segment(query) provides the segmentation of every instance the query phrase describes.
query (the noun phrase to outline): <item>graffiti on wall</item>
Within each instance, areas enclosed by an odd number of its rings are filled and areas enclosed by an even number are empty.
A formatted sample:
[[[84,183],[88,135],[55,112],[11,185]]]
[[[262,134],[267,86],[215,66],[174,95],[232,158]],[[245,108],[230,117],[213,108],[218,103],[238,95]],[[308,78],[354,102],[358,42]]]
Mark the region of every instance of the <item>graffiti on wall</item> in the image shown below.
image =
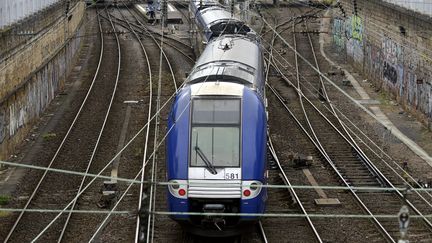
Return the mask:
[[[389,63],[385,61],[384,64],[383,69],[383,73],[384,79],[392,83],[392,84],[396,84],[398,79],[398,73],[395,67]]]
[[[383,66],[382,73],[383,79],[394,87],[397,85],[403,86],[402,82],[404,77],[404,49],[402,45],[388,37],[384,36],[381,42],[381,49],[383,61]],[[403,92],[404,88],[399,88],[399,93]]]
[[[361,17],[355,15],[350,17],[345,21],[344,19],[338,18],[333,19],[332,37],[335,45],[339,48],[344,49],[346,48],[348,56],[352,56],[356,62],[362,62],[363,58],[363,21]]]
[[[371,32],[370,34],[373,39],[369,39],[367,33],[367,27],[364,20],[359,16],[352,16],[343,20],[339,18],[333,19],[332,28],[332,39],[334,44],[341,49],[346,50],[348,61],[354,63],[354,67],[366,72],[367,77],[373,80],[381,81],[381,85],[389,91],[394,93],[403,103],[423,113],[430,119],[432,119],[432,52],[422,50],[429,50],[432,43],[428,44],[416,42],[411,42],[397,36],[388,36],[383,32],[382,34]]]
[[[382,48],[381,48],[383,55],[384,59],[388,62],[393,65],[395,65],[399,63],[403,63],[403,48],[400,44],[388,37],[384,36],[382,40]]]
[[[360,16],[354,15],[349,18],[349,24],[350,24],[349,28],[347,28],[350,34],[349,36],[353,39],[358,41],[359,42],[363,42],[363,24],[362,19]]]
[[[345,38],[346,40],[345,32],[345,22],[344,20],[339,18],[335,18],[333,21],[333,26],[332,31],[333,41],[336,46],[337,47],[343,49],[345,48]]]
[[[419,65],[420,62],[418,52],[412,49],[408,48],[404,48],[403,54],[404,58],[405,66],[409,69],[413,71],[415,71]]]
[[[373,45],[369,45],[370,47],[370,58],[371,72],[379,75],[381,68],[382,64],[381,57],[381,52],[379,48]]]
[[[5,114],[3,110],[1,108],[0,111],[0,143],[4,140],[6,136],[6,132],[4,128],[5,128],[6,120]]]

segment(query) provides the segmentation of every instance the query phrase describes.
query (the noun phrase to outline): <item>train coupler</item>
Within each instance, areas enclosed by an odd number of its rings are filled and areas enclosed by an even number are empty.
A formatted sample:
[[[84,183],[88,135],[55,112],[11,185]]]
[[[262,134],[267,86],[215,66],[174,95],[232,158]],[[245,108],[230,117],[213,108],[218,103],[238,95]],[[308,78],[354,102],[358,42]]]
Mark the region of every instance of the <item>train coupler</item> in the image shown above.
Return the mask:
[[[220,216],[206,215],[202,220],[202,224],[205,225],[212,225],[216,227],[219,231],[222,231],[222,227],[226,226],[226,221]],[[205,204],[203,207],[203,212],[206,213],[224,213],[225,211],[225,206],[222,204]]]

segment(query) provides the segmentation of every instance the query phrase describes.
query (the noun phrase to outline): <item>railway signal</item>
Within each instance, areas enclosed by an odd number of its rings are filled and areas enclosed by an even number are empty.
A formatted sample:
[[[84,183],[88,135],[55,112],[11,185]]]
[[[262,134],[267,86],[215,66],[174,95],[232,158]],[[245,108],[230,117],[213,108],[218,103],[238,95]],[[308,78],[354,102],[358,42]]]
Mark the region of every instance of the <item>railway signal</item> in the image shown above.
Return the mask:
[[[407,237],[407,233],[410,220],[409,219],[409,210],[407,206],[405,205],[403,206],[402,206],[398,214],[399,224],[400,231],[401,237],[398,242],[399,243],[407,243],[410,241],[406,239]]]

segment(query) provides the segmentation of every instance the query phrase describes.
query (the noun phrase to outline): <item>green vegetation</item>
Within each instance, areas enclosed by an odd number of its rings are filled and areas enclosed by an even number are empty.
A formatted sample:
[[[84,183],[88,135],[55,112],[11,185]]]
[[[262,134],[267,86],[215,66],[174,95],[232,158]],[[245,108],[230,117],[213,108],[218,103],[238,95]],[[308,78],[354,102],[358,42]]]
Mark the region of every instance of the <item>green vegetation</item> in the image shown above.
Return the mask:
[[[10,199],[10,197],[6,195],[0,195],[0,204],[1,206],[6,205],[9,203]]]
[[[48,133],[43,135],[42,136],[44,140],[49,140],[56,137],[56,133]]]

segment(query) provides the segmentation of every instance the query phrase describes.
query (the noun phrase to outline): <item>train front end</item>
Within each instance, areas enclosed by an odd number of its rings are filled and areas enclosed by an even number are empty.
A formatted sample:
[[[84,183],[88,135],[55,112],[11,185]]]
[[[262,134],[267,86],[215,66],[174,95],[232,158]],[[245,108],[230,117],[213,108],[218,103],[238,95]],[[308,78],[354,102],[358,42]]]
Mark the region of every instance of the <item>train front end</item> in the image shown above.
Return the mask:
[[[267,189],[260,186],[266,183],[266,113],[262,99],[257,92],[246,86],[236,83],[208,81],[189,85],[182,89],[177,95],[170,114],[168,126],[171,131],[167,138],[167,163],[168,181],[172,183],[168,188],[168,203],[169,211],[173,213],[172,218],[182,224],[189,231],[196,234],[208,236],[224,236],[237,234],[241,232],[243,227],[257,222],[258,217],[242,215],[250,213],[264,213],[267,196]]]

